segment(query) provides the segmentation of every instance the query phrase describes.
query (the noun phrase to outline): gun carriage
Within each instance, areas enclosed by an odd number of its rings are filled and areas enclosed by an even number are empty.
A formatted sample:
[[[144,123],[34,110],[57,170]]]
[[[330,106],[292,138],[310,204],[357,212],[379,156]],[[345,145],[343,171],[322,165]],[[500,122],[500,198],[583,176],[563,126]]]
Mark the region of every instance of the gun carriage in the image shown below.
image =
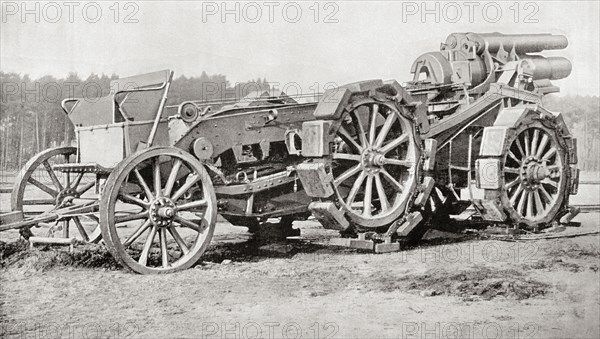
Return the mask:
[[[542,106],[543,95],[559,91],[550,81],[569,76],[572,64],[563,57],[542,57],[540,51],[566,48],[566,37],[548,34],[520,35],[453,33],[441,45],[440,51],[423,54],[411,65],[412,80],[402,85],[395,81],[370,80],[350,84],[326,91],[313,102],[300,103],[288,96],[268,96],[245,102],[215,101],[189,101],[173,107],[165,105],[173,74],[167,70],[113,81],[111,95],[95,101],[72,99],[62,101],[63,109],[75,126],[78,147],[62,147],[41,152],[25,165],[14,188],[10,205],[15,212],[4,216],[0,230],[18,229],[25,238],[41,232],[93,242],[102,239],[116,260],[137,273],[162,273],[185,269],[197,262],[211,241],[218,213],[233,224],[255,231],[269,218],[280,218],[280,227],[289,230],[292,221],[313,215],[324,227],[338,229],[344,237],[339,242],[380,251],[398,250],[401,242],[419,240],[429,225],[461,212],[472,203],[482,220],[535,231],[548,227],[569,212],[569,195],[577,192],[578,178],[576,144],[561,115],[550,112]],[[38,181],[34,173],[48,173],[51,185]],[[44,199],[26,197],[34,190],[46,195]]]

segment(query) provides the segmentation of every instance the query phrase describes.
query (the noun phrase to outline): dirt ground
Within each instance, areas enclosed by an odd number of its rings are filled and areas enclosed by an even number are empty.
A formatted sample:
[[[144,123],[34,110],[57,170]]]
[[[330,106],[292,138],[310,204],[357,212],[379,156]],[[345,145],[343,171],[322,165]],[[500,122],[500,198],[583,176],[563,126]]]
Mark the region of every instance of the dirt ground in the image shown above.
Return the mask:
[[[120,268],[101,245],[77,247],[73,255],[62,249],[28,249],[25,243],[1,242],[0,295],[1,338],[126,338],[130,337],[271,338],[564,338],[600,338],[600,237],[596,235],[520,242],[494,240],[480,235],[471,236],[431,232],[421,246],[394,253],[376,255],[349,249],[326,246],[327,239],[337,233],[324,230],[315,222],[307,221],[293,224],[302,230],[302,238],[266,245],[252,240],[244,228],[219,223],[214,243],[197,267],[176,274],[155,276],[135,275]],[[599,229],[600,214],[582,214],[578,218],[584,225],[576,231]]]

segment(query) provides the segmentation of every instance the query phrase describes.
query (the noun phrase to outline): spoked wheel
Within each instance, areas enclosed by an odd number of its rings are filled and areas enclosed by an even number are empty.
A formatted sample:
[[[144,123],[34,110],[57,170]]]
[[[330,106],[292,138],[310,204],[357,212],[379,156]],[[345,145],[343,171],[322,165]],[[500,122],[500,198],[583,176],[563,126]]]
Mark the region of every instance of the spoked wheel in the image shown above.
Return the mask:
[[[170,147],[156,147],[138,152],[122,161],[113,171],[107,180],[101,201],[100,214],[102,233],[109,249],[117,261],[126,267],[138,273],[168,273],[189,268],[197,262],[208,246],[215,228],[217,212],[215,193],[209,175],[199,161],[189,154],[179,149]]]
[[[541,228],[554,219],[568,195],[567,191],[569,166],[565,157],[565,149],[564,144],[555,130],[548,128],[538,121],[534,121],[530,124],[518,128],[505,153],[503,161],[503,189],[502,200],[506,210],[513,221],[524,224],[532,228]]]
[[[77,148],[68,146],[45,150],[35,156],[26,163],[16,179],[11,196],[11,207],[13,211],[23,211],[26,216],[31,216],[52,210],[57,208],[73,206],[73,199],[95,199],[92,189],[95,184],[95,176],[87,176],[83,173],[63,173],[54,170],[52,166],[58,164],[71,163],[76,161]],[[97,242],[102,238],[97,218],[91,217],[76,216],[51,224],[46,224],[20,229],[21,235],[27,239],[32,236],[51,237],[73,237],[85,242]]]
[[[403,214],[416,188],[419,174],[420,144],[417,143],[413,122],[401,114],[392,102],[381,102],[370,98],[357,101],[343,116],[335,137],[335,149],[332,155],[333,186],[339,203],[357,229],[371,229],[389,225]]]

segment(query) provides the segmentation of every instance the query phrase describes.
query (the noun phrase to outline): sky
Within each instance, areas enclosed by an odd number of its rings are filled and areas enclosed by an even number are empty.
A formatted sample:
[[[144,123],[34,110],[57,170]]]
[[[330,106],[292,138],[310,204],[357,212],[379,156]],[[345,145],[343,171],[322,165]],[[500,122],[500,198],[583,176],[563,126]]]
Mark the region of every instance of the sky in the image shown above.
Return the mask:
[[[230,1],[146,1],[132,2],[98,1],[94,2],[62,1],[45,2],[2,1],[0,32],[0,71],[28,74],[34,79],[48,74],[61,78],[74,71],[81,77],[87,77],[90,73],[126,76],[164,69],[174,69],[175,75],[198,76],[204,71],[210,74],[225,74],[232,84],[258,78],[266,78],[282,87],[298,85],[306,91],[367,79],[395,79],[401,82],[410,81],[410,65],[420,54],[439,50],[439,45],[452,32],[548,33],[565,35],[570,40],[567,49],[542,53],[547,56],[565,56],[574,64],[570,78],[553,82],[566,94],[599,95],[600,10],[598,1],[358,1],[284,2],[267,0],[250,2]]]

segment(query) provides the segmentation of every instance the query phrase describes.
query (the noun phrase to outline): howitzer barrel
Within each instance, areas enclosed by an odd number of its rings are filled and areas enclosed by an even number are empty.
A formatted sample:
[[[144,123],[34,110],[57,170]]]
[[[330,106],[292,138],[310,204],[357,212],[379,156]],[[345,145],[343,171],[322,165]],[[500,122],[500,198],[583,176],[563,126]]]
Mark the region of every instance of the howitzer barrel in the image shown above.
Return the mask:
[[[489,53],[496,53],[502,47],[505,51],[510,52],[514,47],[516,54],[537,53],[547,50],[552,50],[563,49],[567,47],[568,41],[566,37],[562,35],[542,34],[516,34],[510,35],[498,33],[454,33],[449,35],[445,44],[453,48],[457,46],[462,46],[468,48],[472,45],[467,42],[475,44],[478,55],[485,50],[486,43]]]
[[[539,56],[528,56],[523,60],[526,60],[529,67],[528,71],[533,75],[533,79],[536,80],[542,79],[557,80],[565,78],[569,76],[572,70],[572,65],[570,61],[563,57],[549,57],[547,58]]]

